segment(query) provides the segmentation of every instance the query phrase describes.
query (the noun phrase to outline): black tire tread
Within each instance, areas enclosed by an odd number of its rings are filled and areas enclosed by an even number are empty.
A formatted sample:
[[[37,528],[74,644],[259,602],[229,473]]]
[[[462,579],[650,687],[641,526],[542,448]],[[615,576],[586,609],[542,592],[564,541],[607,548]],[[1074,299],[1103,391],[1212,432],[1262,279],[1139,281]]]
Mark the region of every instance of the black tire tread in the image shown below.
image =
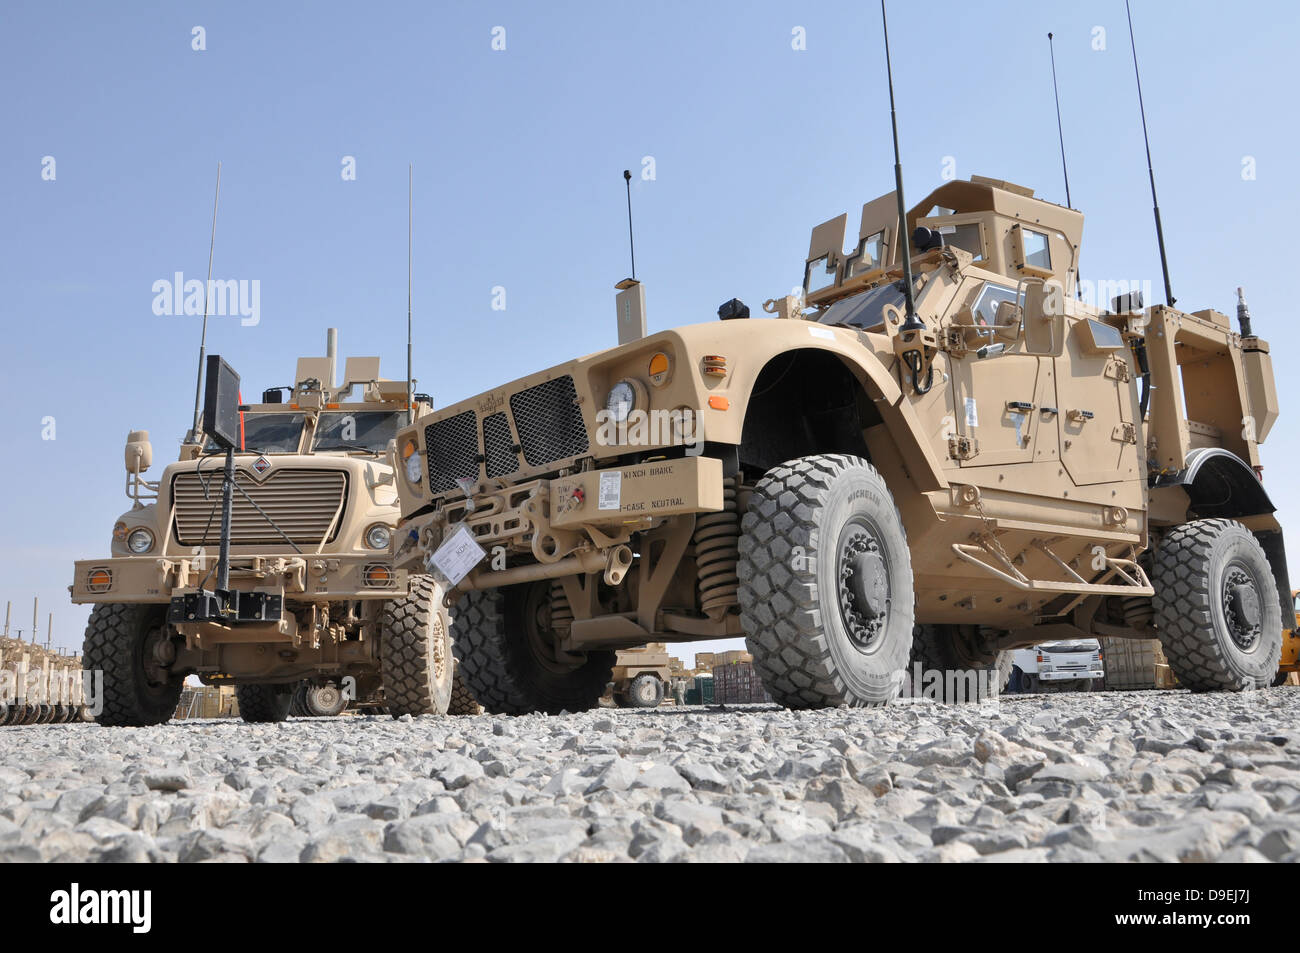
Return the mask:
[[[880,481],[881,488],[889,494],[884,481],[868,461],[850,455],[832,454],[801,457],[769,470],[753,489],[742,522],[738,570],[742,626],[755,669],[774,702],[794,710],[833,707],[847,703],[866,707],[868,703],[850,698],[848,687],[836,668],[821,620],[821,606],[815,581],[795,574],[790,562],[796,545],[811,553],[820,528],[815,516],[823,504],[836,477],[850,468],[864,467]],[[903,522],[894,507],[900,528]]]
[[[252,724],[275,723],[286,721],[295,692],[284,691],[280,686],[265,684],[236,684],[235,691],[241,719],[246,723]]]
[[[1280,636],[1268,647],[1272,656],[1267,677],[1256,679],[1236,668],[1216,636],[1212,596],[1207,584],[1213,550],[1222,538],[1231,534],[1242,534],[1255,549],[1264,567],[1268,566],[1267,558],[1255,537],[1240,523],[1227,519],[1206,519],[1193,521],[1176,527],[1167,534],[1156,551],[1153,572],[1155,625],[1169,665],[1181,685],[1195,691],[1242,691],[1266,687],[1276,671],[1281,647]],[[1266,608],[1280,604],[1271,573],[1266,573],[1260,599]]]
[[[588,652],[588,662],[572,672],[559,691],[543,691],[530,676],[531,660],[522,634],[513,640],[507,630],[504,591],[494,589],[470,591],[464,595],[455,610],[453,620],[453,642],[459,670],[473,696],[488,713],[517,715],[539,712],[554,714],[587,710],[596,706],[608,683],[614,660],[614,652]]]
[[[112,727],[144,727],[166,723],[174,716],[183,686],[183,678],[177,677],[170,683],[168,691],[157,704],[147,704],[141,697],[143,672],[136,671],[134,661],[134,641],[151,616],[159,612],[160,607],[137,604],[96,604],[92,610],[85,632],[82,656],[82,669],[88,672],[103,672],[102,711],[93,719],[99,724]],[[166,697],[170,697],[170,705],[166,705]]]
[[[387,602],[383,611],[380,653],[385,705],[394,719],[403,715],[445,714],[448,699],[439,697],[430,688],[429,671],[435,664],[432,644],[426,634],[430,623],[430,617],[441,609],[436,603],[437,587],[430,575],[412,575],[409,594],[404,598]],[[451,658],[446,658],[446,664],[451,664]]]

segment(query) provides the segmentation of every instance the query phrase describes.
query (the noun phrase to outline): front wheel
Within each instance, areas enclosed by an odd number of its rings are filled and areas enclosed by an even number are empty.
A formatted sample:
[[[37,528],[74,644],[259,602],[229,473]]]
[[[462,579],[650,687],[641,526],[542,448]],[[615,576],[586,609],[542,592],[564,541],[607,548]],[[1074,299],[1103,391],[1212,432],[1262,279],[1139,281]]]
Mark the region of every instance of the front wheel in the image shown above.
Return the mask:
[[[1238,522],[1222,519],[1197,520],[1174,528],[1162,540],[1156,553],[1153,576],[1156,629],[1170,666],[1180,683],[1194,691],[1241,691],[1267,688],[1277,672],[1282,643],[1282,611],[1276,584],[1265,553],[1253,534]]]
[[[884,479],[866,460],[846,455],[818,455],[796,459],[772,469],[754,486],[742,524],[738,571],[742,624],[756,669],[773,701],[791,708],[857,707],[883,705],[899,694],[912,644],[914,599],[910,554],[902,522]]]
[[[404,715],[446,715],[451,700],[453,673],[453,660],[449,617],[442,604],[444,589],[429,575],[413,575],[407,597],[387,603],[383,614],[380,653],[385,705],[394,718]]]
[[[171,673],[166,663],[175,654],[164,606],[129,604],[97,604],[91,612],[85,633],[82,662],[84,671],[102,674],[101,709],[95,719],[100,725],[144,727],[165,723],[175,715],[185,677]]]

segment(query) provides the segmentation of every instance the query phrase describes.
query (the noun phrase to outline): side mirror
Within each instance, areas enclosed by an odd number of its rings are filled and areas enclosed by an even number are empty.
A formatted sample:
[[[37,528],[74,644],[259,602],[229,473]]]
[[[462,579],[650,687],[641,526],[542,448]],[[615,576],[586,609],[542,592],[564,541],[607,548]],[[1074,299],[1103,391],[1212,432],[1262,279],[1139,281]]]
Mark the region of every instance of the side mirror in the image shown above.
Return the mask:
[[[1022,322],[1022,313],[1021,308],[1016,302],[1004,301],[998,304],[995,315],[993,330],[995,338],[1008,344],[1012,344],[1019,340]]]
[[[1058,357],[1063,353],[1065,341],[1065,321],[1063,292],[1058,284],[1048,285],[1042,278],[1026,278],[1024,283],[1023,327],[1025,342],[1025,353],[1038,356]]]
[[[149,438],[149,432],[143,430],[129,432],[125,448],[125,467],[128,474],[137,475],[142,474],[152,466],[152,447]]]

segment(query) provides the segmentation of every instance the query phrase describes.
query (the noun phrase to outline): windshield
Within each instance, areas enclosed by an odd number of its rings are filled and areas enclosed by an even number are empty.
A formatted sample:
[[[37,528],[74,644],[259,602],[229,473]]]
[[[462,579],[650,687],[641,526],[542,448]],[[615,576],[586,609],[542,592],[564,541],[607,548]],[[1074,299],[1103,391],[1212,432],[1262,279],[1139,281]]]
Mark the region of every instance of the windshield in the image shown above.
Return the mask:
[[[1073,653],[1096,652],[1100,649],[1097,640],[1087,639],[1043,643],[1039,644],[1039,649],[1047,653]]]
[[[243,438],[243,449],[265,453],[297,453],[299,447],[306,415],[299,413],[243,413],[241,423]],[[204,450],[210,452],[220,449],[210,438]]]
[[[317,424],[314,449],[318,451],[335,450],[355,450],[359,449],[380,453],[386,451],[388,442],[396,437],[397,429],[406,423],[407,415],[404,411],[347,411],[322,413]]]
[[[883,308],[889,303],[902,310],[904,306],[904,295],[900,282],[881,286],[865,293],[837,302],[818,318],[819,323],[830,325],[844,325],[866,330],[883,326]]]

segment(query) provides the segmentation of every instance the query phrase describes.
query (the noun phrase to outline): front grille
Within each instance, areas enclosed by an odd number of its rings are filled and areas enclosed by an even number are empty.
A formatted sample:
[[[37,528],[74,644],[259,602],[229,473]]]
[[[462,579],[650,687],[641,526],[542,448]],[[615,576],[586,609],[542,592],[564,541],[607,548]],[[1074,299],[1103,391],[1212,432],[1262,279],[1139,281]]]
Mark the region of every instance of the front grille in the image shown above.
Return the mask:
[[[509,402],[525,460],[529,466],[540,466],[586,453],[589,446],[588,437],[572,377],[566,375],[524,390],[511,396]]]
[[[453,417],[431,423],[425,430],[430,491],[435,494],[445,492],[457,486],[457,479],[479,479],[479,456],[476,413],[472,410],[468,410]]]
[[[513,444],[508,421],[505,412],[497,412],[485,418],[483,422],[484,452],[486,464],[486,471],[489,478],[505,476],[513,473],[519,469],[518,453]]]
[[[256,481],[246,470],[236,470],[236,483],[248,496],[236,489],[233,494],[231,541],[233,545],[259,545],[286,546],[285,540],[268,521],[267,516],[294,543],[316,545],[328,534],[332,541],[342,521],[347,489],[347,474],[338,470],[298,469],[277,470],[263,481]],[[218,545],[220,541],[222,471],[204,469],[202,482],[198,473],[192,471],[177,473],[172,482],[172,499],[175,510],[175,536],[182,546]],[[262,515],[250,503],[248,497],[267,515]]]

